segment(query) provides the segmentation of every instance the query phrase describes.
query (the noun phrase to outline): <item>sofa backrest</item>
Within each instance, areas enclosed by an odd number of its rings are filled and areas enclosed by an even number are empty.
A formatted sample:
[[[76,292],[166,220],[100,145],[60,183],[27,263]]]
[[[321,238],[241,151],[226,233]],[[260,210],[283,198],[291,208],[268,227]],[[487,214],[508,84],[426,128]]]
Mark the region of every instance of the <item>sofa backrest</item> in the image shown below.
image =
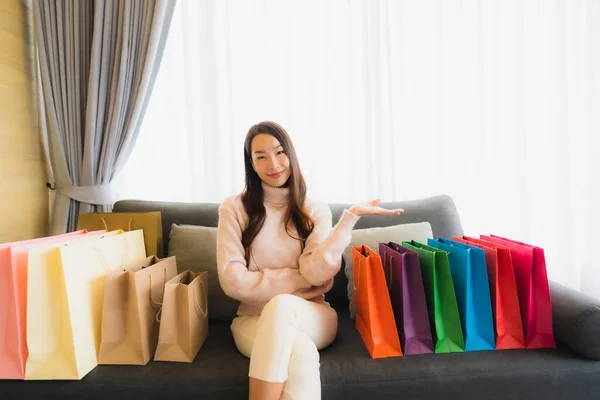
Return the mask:
[[[388,209],[402,208],[406,211],[402,214],[395,216],[369,216],[361,217],[355,226],[355,229],[389,226],[411,223],[430,222],[434,237],[449,237],[463,234],[463,230],[455,204],[452,198],[446,195],[440,195],[421,199],[396,202],[381,203],[381,206]],[[162,217],[164,255],[168,254],[169,237],[172,224],[185,225],[196,225],[212,227],[216,227],[218,223],[218,203],[192,203],[164,202],[133,200],[121,200],[114,204],[113,212],[134,212],[161,211]],[[347,279],[342,268],[336,277],[334,287],[327,297],[332,306],[338,310],[347,309],[348,305],[347,290]],[[337,222],[343,211],[351,206],[351,204],[330,204],[334,226]]]

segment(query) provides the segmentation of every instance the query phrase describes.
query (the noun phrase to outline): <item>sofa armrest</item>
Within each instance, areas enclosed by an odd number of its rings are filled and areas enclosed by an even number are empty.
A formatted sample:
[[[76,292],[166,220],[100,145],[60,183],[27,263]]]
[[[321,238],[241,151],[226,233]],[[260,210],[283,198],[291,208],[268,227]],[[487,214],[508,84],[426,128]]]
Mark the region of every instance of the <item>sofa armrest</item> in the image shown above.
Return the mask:
[[[560,284],[551,281],[550,286],[552,305],[554,331],[556,339],[580,355],[589,359],[600,360],[600,301],[594,299],[581,293]]]

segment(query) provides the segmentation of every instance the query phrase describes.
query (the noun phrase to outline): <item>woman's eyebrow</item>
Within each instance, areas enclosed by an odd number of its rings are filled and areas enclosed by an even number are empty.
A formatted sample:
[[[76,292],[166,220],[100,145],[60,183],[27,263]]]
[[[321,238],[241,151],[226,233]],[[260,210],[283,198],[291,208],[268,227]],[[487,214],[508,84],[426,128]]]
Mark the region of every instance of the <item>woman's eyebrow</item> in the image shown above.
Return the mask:
[[[263,150],[257,150],[252,153],[257,154],[261,153],[263,154],[266,152]],[[284,147],[281,144],[276,146],[272,149],[274,150],[280,147]]]

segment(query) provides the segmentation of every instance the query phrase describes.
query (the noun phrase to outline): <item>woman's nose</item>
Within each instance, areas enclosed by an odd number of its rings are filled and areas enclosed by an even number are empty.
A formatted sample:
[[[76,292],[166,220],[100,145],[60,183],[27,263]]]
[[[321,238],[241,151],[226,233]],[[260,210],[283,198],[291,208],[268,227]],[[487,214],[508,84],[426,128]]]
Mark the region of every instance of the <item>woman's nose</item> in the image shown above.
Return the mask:
[[[278,166],[278,162],[276,158],[271,156],[269,164],[269,169],[274,170],[276,170]]]

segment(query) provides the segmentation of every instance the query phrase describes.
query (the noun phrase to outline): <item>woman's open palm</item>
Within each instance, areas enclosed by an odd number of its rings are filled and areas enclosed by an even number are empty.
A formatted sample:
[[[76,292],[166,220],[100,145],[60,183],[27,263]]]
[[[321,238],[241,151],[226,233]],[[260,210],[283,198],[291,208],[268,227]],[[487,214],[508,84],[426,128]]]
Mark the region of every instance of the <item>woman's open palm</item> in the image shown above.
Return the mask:
[[[359,216],[370,215],[399,215],[405,211],[402,209],[387,209],[379,207],[380,199],[375,199],[368,202],[362,203],[358,203],[352,206],[349,211]]]

